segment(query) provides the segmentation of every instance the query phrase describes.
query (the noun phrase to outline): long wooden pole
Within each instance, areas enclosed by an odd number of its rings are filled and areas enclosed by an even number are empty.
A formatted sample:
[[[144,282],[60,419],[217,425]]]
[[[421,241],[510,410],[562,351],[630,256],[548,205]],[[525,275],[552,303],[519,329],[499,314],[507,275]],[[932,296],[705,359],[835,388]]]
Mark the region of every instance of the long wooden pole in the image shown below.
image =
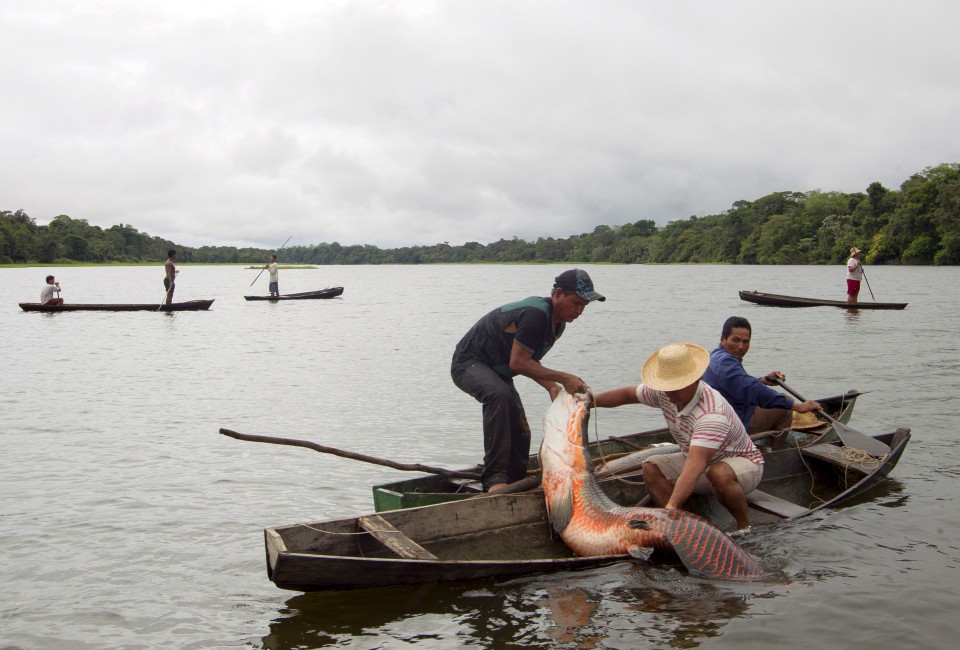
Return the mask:
[[[246,434],[241,433],[224,428],[220,428],[219,433],[226,436],[241,440],[282,445],[305,447],[321,453],[325,453],[360,461],[406,471],[417,471],[457,478],[478,479],[480,475],[476,472],[456,471],[433,467],[416,463],[403,463],[338,449],[304,440]]]
[[[865,281],[868,287],[868,289],[874,302],[876,302],[876,299],[873,293],[866,275],[865,270],[861,264],[861,269],[864,281]]]
[[[266,267],[265,265],[264,267],[258,274],[255,279],[251,284],[250,286],[252,287],[262,274]],[[286,245],[292,237],[292,234],[277,251],[278,254]]]

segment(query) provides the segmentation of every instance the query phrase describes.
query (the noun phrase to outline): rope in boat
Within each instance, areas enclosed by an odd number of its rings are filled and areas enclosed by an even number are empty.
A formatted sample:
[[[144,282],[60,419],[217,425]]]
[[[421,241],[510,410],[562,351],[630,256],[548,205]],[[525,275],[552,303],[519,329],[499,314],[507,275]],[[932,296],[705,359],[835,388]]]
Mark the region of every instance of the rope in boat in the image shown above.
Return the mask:
[[[845,488],[849,487],[850,481],[849,473],[851,465],[858,464],[868,473],[874,471],[885,461],[889,454],[876,457],[858,448],[843,446],[834,446],[827,455],[833,459],[839,461],[838,464],[843,466],[843,481]],[[799,456],[810,476],[811,482],[809,493],[814,499],[813,505],[818,505],[826,502],[826,500],[817,496],[813,491],[815,484],[814,472],[806,460],[803,454],[799,452]],[[794,439],[798,452],[802,451],[798,439]]]

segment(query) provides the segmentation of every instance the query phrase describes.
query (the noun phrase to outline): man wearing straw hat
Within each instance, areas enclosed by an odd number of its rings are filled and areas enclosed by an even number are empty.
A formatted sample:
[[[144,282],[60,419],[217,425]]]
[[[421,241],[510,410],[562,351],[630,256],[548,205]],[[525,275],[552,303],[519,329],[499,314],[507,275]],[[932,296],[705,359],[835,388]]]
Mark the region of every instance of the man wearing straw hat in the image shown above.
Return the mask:
[[[703,347],[689,342],[663,346],[646,360],[641,371],[642,384],[605,391],[595,396],[595,405],[599,407],[615,407],[627,404],[638,403],[660,408],[680,452],[651,456],[642,465],[643,477],[653,502],[659,507],[674,509],[681,508],[692,494],[713,494],[734,517],[739,532],[749,530],[749,518],[746,494],[756,488],[762,476],[763,459],[731,405],[714,389],[700,381],[711,359]]]
[[[860,256],[861,250],[855,246],[850,249],[850,257],[847,262],[847,303],[854,303],[858,301],[858,296],[860,289],[863,272]]]

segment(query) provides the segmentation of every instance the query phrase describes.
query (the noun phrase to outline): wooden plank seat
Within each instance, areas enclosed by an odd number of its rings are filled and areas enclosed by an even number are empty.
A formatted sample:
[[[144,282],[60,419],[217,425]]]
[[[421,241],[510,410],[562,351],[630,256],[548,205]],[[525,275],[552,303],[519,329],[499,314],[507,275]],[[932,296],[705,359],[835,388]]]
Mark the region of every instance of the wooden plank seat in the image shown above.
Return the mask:
[[[767,513],[786,519],[806,514],[809,510],[801,506],[757,489],[756,489],[745,495],[750,506]]]
[[[864,453],[858,453],[850,448],[842,446],[829,444],[818,444],[804,447],[800,449],[802,455],[824,461],[843,469],[855,471],[867,475],[874,471],[881,463],[877,459]]]
[[[437,560],[438,558],[427,550],[409,538],[391,524],[378,515],[370,515],[358,517],[358,525],[401,558],[406,559]]]

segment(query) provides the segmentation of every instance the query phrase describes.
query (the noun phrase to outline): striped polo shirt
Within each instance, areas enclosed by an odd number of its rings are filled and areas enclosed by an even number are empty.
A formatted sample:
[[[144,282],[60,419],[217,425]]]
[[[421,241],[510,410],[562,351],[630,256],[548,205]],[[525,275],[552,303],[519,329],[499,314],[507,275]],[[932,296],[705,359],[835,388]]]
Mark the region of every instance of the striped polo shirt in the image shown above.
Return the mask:
[[[688,453],[691,446],[700,446],[717,450],[708,464],[727,458],[739,456],[758,464],[763,464],[762,455],[752,441],[732,406],[714,389],[701,381],[693,398],[682,411],[678,411],[665,392],[658,391],[641,384],[637,388],[637,397],[640,403],[661,409],[671,434],[684,453]]]

